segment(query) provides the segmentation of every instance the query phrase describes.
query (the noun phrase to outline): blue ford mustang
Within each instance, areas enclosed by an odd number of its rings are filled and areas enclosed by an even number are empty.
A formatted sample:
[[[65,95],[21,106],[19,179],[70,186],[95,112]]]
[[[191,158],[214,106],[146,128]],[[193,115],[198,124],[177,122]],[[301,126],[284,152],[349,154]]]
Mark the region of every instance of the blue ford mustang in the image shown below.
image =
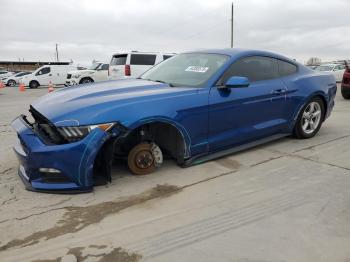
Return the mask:
[[[31,120],[22,114],[11,123],[18,134],[19,142],[14,148],[19,161],[19,174],[28,190],[51,192],[82,192],[92,190],[94,185],[103,184],[111,180],[111,167],[114,160],[119,159],[126,161],[131,172],[137,175],[149,174],[161,165],[164,158],[174,159],[180,166],[188,166],[215,158],[285,136],[293,135],[300,139],[311,138],[317,133],[323,122],[331,113],[336,92],[336,83],[334,77],[313,71],[300,64],[285,57],[268,52],[237,49],[193,51],[175,56],[153,67],[139,78],[104,82],[67,88],[45,95],[30,106]]]

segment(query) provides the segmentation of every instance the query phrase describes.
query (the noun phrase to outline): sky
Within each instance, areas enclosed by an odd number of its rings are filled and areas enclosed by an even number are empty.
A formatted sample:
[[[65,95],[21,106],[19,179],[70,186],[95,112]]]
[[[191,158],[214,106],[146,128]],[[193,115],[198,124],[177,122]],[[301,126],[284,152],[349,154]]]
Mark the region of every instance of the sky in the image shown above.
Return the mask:
[[[132,50],[145,51],[178,52],[206,48],[230,48],[230,33],[231,1],[224,0],[206,1],[200,0],[96,0],[0,0],[0,60],[55,61],[55,44],[58,44],[60,62],[73,60],[75,64],[88,65],[94,60],[109,62],[113,53]],[[288,0],[234,0],[234,47],[273,51],[305,63],[309,57],[319,57],[323,61],[350,58],[350,0]]]

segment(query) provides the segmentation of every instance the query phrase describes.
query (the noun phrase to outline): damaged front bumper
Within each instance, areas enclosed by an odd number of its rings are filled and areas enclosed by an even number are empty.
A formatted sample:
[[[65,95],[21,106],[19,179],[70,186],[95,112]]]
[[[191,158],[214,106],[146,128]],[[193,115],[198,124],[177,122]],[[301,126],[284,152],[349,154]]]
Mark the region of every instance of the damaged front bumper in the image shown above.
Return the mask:
[[[93,190],[93,168],[95,159],[100,149],[110,137],[118,135],[118,130],[113,130],[113,134],[97,128],[93,130],[85,137],[79,141],[71,143],[55,145],[47,145],[34,131],[30,124],[22,114],[12,122],[12,126],[18,134],[18,144],[14,146],[14,150],[19,161],[19,168],[18,173],[24,183],[27,190],[45,192],[64,193],[87,192]]]

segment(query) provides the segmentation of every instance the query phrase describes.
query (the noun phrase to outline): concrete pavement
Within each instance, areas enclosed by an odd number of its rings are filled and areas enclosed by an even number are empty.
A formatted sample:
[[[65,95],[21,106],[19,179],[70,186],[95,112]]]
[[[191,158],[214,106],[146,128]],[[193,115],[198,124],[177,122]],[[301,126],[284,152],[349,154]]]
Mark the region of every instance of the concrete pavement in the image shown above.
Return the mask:
[[[286,138],[252,149],[193,167],[183,169],[170,162],[152,175],[137,177],[131,175],[125,167],[114,166],[112,183],[106,186],[96,187],[94,193],[75,195],[40,194],[26,191],[16,173],[17,163],[11,148],[17,137],[9,126],[10,121],[19,114],[27,111],[30,101],[47,92],[47,89],[30,90],[20,93],[12,88],[0,89],[0,261],[58,261],[75,257],[79,261],[238,261],[246,262],[269,261],[350,261],[350,160],[350,102],[343,100],[338,94],[335,108],[331,118],[327,120],[317,136],[308,140],[298,140]]]

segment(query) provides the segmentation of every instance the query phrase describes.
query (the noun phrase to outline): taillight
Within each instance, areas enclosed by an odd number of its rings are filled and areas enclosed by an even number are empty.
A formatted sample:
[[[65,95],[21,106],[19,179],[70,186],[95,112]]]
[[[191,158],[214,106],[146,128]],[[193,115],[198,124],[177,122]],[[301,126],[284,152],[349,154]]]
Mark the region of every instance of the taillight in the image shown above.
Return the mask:
[[[131,74],[130,65],[125,65],[125,76],[131,76]]]
[[[110,71],[111,69],[109,67],[108,72],[108,76],[110,76]]]

